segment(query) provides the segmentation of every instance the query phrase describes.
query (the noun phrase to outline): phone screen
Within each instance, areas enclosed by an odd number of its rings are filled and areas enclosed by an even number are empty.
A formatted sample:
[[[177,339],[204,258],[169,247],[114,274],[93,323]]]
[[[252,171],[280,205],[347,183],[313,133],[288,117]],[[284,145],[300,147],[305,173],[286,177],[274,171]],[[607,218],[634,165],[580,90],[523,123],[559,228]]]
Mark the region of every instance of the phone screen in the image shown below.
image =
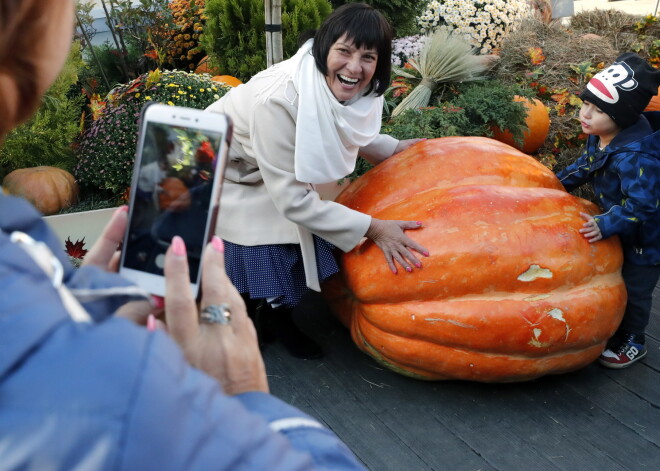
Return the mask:
[[[216,171],[221,171],[222,165],[218,156],[224,137],[223,133],[155,122],[147,122],[144,131],[143,144],[136,182],[133,187],[131,217],[124,249],[123,267],[157,275],[163,276],[165,253],[175,235],[181,236],[186,243],[191,283],[197,283],[202,252],[208,239],[207,227]]]

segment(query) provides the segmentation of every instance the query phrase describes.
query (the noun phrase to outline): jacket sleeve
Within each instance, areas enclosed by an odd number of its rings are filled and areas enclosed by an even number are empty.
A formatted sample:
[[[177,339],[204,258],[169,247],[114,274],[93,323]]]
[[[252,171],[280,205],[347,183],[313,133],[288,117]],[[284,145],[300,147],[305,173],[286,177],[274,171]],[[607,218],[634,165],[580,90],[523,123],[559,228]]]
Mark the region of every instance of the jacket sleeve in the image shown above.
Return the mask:
[[[257,158],[264,183],[275,206],[287,219],[309,230],[344,251],[349,251],[357,245],[365,234],[371,222],[371,216],[350,209],[332,201],[322,200],[317,192],[313,190],[309,184],[297,181],[295,177],[294,151],[295,147],[295,120],[292,114],[292,107],[285,99],[271,98],[265,103],[255,106],[250,128],[253,150]]]
[[[251,393],[232,398],[224,395],[216,381],[187,365],[178,348],[164,333],[149,334],[152,338],[143,361],[140,378],[133,394],[134,398],[128,417],[124,442],[116,469],[126,470],[147,469],[170,470],[220,470],[243,471],[260,469],[277,470],[364,470],[344,444],[331,432],[316,421],[293,407],[265,393]]]
[[[619,205],[614,205],[606,212],[594,217],[601,231],[603,238],[609,237],[615,234],[625,234],[632,235],[640,224],[648,219],[660,209],[660,160],[650,155],[641,153],[635,153],[617,163],[617,171],[619,175],[621,190],[624,197]]]
[[[365,158],[366,160],[375,165],[387,159],[393,155],[399,142],[400,141],[386,134],[379,134],[370,144],[364,147],[360,148],[359,154]]]
[[[556,174],[556,175],[567,191],[571,191],[587,182],[590,178],[589,171],[590,164],[588,161],[588,155],[586,151],[584,151],[577,160]]]

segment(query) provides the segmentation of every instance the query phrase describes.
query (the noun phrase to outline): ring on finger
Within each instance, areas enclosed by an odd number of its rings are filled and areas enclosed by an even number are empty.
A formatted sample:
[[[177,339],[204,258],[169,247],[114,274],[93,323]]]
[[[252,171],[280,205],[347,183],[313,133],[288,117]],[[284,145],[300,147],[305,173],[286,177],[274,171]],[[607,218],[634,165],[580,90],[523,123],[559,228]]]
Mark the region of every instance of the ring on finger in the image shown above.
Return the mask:
[[[201,311],[200,316],[200,320],[207,323],[211,324],[215,324],[226,325],[230,324],[231,318],[231,313],[228,304],[223,303],[219,304],[214,304],[207,306]]]

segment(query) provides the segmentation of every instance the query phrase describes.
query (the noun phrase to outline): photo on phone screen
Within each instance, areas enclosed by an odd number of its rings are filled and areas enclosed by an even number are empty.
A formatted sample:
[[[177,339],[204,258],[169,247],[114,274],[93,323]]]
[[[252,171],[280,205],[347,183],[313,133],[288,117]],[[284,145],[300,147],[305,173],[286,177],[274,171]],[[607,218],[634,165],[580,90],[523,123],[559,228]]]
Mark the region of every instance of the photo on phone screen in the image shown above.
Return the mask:
[[[148,110],[144,113],[138,155],[131,193],[129,223],[122,255],[121,270],[154,294],[161,294],[161,288],[154,288],[153,283],[164,288],[163,271],[166,252],[175,234],[182,237],[186,245],[191,285],[198,285],[202,253],[210,236],[209,231],[214,231],[215,214],[210,213],[217,209],[218,189],[217,178],[222,179],[223,162],[220,153],[223,148],[226,130],[201,129],[197,126],[153,121]]]

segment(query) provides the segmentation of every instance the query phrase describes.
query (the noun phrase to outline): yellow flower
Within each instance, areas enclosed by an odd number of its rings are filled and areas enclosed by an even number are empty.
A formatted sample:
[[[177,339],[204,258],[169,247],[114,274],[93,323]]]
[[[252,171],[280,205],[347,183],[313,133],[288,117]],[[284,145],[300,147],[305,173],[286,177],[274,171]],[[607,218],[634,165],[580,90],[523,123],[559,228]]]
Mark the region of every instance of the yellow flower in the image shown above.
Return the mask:
[[[146,101],[150,101],[152,99],[151,96],[145,96],[145,99]]]
[[[171,106],[174,106],[174,103],[172,101],[168,101],[167,104]]]
[[[200,92],[205,92],[206,90],[204,88],[200,88]]]

